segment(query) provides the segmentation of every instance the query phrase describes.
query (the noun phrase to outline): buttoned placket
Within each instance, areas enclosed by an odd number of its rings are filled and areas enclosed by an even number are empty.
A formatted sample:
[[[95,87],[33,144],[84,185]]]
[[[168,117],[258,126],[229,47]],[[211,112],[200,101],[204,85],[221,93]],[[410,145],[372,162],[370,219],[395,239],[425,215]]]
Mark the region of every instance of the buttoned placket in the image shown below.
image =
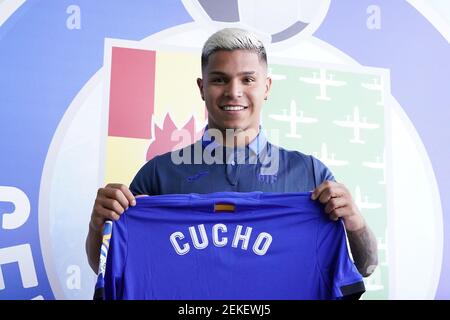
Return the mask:
[[[245,155],[245,148],[238,148],[240,149],[236,149],[232,150],[228,149],[225,155],[226,159],[226,176],[228,181],[232,186],[236,186],[238,183],[242,164],[241,162],[246,160]]]

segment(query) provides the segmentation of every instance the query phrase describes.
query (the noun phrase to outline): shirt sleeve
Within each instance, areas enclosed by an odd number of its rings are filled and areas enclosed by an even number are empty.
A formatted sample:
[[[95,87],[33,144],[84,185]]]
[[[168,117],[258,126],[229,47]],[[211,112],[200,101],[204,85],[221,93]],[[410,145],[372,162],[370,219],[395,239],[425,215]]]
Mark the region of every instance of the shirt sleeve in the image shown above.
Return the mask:
[[[365,291],[363,279],[350,257],[346,238],[344,226],[341,220],[333,221],[324,215],[320,222],[317,239],[318,262],[322,278],[330,292],[329,299],[358,299]]]
[[[155,195],[157,191],[154,185],[156,178],[156,169],[155,171],[157,157],[151,160],[150,160],[143,166],[141,168],[136,175],[132,181],[130,185],[130,191],[135,195]]]
[[[124,287],[123,278],[124,268],[127,256],[127,244],[128,238],[127,227],[127,218],[125,213],[119,220],[113,223],[111,238],[108,250],[106,265],[104,284],[105,289],[104,290],[105,300],[118,300],[123,299],[123,285]]]
[[[311,156],[311,158],[313,169],[314,179],[315,183],[315,187],[317,187],[322,183],[326,181],[336,181],[333,174],[332,173],[328,167],[315,157]]]

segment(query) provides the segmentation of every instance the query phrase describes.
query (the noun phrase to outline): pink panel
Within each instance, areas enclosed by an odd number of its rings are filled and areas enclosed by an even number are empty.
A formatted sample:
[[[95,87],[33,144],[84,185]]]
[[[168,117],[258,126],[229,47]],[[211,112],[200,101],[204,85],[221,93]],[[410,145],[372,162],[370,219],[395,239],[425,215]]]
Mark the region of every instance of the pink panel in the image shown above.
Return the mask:
[[[110,94],[109,111],[109,126],[108,135],[113,136],[148,139],[151,139],[151,118],[154,112],[155,68],[155,51],[112,47]]]

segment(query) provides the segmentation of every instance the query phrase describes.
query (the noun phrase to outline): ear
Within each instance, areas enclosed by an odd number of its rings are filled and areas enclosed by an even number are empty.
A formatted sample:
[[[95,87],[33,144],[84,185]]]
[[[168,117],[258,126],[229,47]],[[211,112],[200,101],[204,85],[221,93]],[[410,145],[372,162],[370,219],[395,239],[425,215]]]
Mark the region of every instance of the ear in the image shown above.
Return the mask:
[[[265,91],[264,96],[264,100],[267,100],[271,87],[272,83],[272,79],[269,77],[266,78]]]
[[[204,100],[203,88],[203,80],[201,78],[197,78],[197,83],[200,93],[201,97],[204,102],[205,98]]]

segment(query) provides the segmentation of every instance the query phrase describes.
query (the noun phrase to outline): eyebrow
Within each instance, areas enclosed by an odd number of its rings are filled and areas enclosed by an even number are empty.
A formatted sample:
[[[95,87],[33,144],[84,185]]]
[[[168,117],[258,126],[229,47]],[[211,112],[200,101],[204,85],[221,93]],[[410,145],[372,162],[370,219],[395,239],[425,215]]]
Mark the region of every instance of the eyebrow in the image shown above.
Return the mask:
[[[240,72],[236,75],[240,76],[245,75],[252,75],[256,74],[256,71],[242,71],[244,72]],[[225,73],[220,71],[212,71],[207,74],[212,75],[223,75],[227,76],[229,75]]]

